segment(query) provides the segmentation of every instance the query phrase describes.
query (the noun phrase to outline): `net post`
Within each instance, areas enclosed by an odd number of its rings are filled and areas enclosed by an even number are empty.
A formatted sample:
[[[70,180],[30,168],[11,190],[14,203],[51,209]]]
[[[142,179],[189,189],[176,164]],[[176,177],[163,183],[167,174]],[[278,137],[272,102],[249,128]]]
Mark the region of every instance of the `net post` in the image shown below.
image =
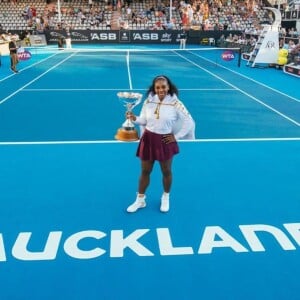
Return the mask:
[[[243,49],[239,48],[238,53],[238,67],[242,66],[241,65],[241,60],[242,50]]]

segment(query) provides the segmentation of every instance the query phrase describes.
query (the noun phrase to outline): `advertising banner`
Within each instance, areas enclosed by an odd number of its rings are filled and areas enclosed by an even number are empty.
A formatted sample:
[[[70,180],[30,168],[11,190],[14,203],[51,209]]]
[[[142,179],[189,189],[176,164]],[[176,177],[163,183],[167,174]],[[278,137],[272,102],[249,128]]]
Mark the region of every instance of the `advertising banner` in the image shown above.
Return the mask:
[[[180,36],[180,31],[156,31],[134,30],[111,30],[107,31],[95,30],[72,30],[68,35],[71,39],[73,43],[87,43],[91,44],[106,43],[123,43],[148,44],[146,43],[170,44],[179,43]],[[46,31],[46,37],[48,44],[57,43],[58,39],[67,37],[67,32],[63,31],[54,30]]]

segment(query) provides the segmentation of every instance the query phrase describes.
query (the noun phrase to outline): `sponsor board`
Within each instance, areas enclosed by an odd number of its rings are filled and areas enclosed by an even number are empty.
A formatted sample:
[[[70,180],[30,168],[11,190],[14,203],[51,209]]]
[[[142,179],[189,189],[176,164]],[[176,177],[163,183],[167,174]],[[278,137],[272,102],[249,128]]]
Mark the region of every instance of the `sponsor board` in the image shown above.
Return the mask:
[[[293,63],[291,64],[285,65],[283,69],[286,74],[287,72],[287,74],[295,76],[300,78],[300,64],[298,65],[297,65]]]
[[[242,53],[242,58],[243,60],[247,60],[248,61],[250,59],[251,55],[250,53]]]
[[[29,38],[31,46],[45,46],[47,44],[46,40],[46,36],[44,34],[40,34],[38,35],[30,35]]]
[[[147,44],[153,43],[160,44],[178,44],[180,41],[180,36],[181,30],[71,30],[67,32],[63,30],[46,30],[45,33],[48,43],[56,43],[59,36],[65,38],[69,35],[73,42],[82,43],[124,43]],[[191,43],[195,44],[200,42],[200,44],[208,44],[208,36],[206,31],[190,30],[187,37],[187,43]],[[221,31],[210,31],[208,35],[217,41],[222,33]],[[228,33],[236,34],[240,34],[240,31],[228,31]]]
[[[181,33],[178,31],[156,31],[134,30],[122,30],[118,31],[114,30],[107,31],[95,30],[82,30],[80,31],[70,31],[68,35],[71,38],[72,42],[83,43],[120,43],[118,42],[127,43],[158,43],[165,44],[178,43],[180,39],[179,34]],[[46,35],[48,43],[56,43],[59,38],[67,38],[67,32],[63,31],[51,30],[46,32]]]

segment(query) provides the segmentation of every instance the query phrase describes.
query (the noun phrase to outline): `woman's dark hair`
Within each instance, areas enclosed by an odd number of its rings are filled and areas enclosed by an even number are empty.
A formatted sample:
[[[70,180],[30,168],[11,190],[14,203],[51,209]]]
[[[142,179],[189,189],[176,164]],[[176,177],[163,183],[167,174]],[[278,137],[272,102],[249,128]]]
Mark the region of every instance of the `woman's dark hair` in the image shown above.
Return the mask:
[[[154,95],[155,93],[154,87],[157,80],[166,80],[169,86],[169,92],[168,92],[172,97],[174,94],[178,96],[178,92],[179,93],[177,88],[171,81],[167,76],[163,75],[158,75],[160,76],[156,76],[153,80],[152,83],[147,92],[147,95],[152,94],[150,95]]]

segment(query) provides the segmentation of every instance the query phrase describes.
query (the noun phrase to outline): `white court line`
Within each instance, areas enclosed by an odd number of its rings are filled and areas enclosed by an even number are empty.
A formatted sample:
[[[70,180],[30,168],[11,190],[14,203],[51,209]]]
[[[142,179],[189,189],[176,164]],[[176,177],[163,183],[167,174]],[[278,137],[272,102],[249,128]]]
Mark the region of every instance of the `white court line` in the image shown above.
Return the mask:
[[[189,62],[200,69],[208,73],[212,76],[220,80],[230,86],[234,88],[255,101],[266,107],[277,114],[291,122],[300,127],[300,123],[291,118],[284,114],[267,104],[255,97],[244,91],[240,89],[236,86],[223,79],[219,76],[202,67],[198,64],[187,58],[177,53],[177,55],[181,57],[185,60]]]
[[[234,88],[194,88],[190,89],[184,88],[180,88],[180,91],[236,91],[236,89]]]
[[[120,91],[120,89],[110,88],[104,89],[106,88],[83,88],[73,89],[75,88],[69,89],[61,89],[63,88],[55,89],[57,88],[51,89],[38,89],[40,88],[34,89],[29,89],[24,89],[21,91],[26,92],[42,92],[44,91],[49,92],[54,91],[52,92],[58,91],[62,92],[81,91]],[[211,89],[207,88],[196,88],[188,89],[182,88],[181,91],[183,90],[186,91],[236,91],[236,89],[232,88],[219,88],[221,89],[215,88]],[[145,91],[148,89],[135,89],[133,90]]]
[[[129,142],[125,142],[114,140],[87,140],[85,141],[38,141],[32,142],[28,141],[22,142],[0,142],[0,146],[4,146],[35,145],[73,145],[80,144],[84,145],[93,144],[123,144]],[[243,142],[272,142],[277,141],[275,142],[294,141],[300,141],[300,137],[292,137],[290,138],[240,138],[218,139],[206,139],[184,140],[180,140],[179,143],[210,143]],[[131,143],[138,143],[138,141],[130,142]]]
[[[80,91],[119,91],[122,89],[110,88],[73,88],[69,89],[61,88],[43,89],[38,88],[36,89],[24,89],[21,91],[26,92],[54,92],[58,91],[63,92],[70,92],[75,91],[73,92]],[[137,90],[146,90],[144,89],[134,89]],[[124,90],[126,89],[125,87]]]
[[[31,65],[19,70],[19,74],[20,73],[37,65],[49,59],[58,54],[59,53],[56,53],[52,55],[35,63]],[[18,74],[14,74],[16,73],[12,74],[0,80],[0,82],[4,81],[12,77],[13,76],[18,76]]]
[[[17,90],[13,93],[8,96],[0,101],[0,105],[2,104],[18,93],[26,87],[33,83],[52,70],[63,63],[67,60],[71,58],[71,57],[76,54],[74,53],[72,54],[49,69],[29,82],[30,83],[25,84],[24,86]]]
[[[130,68],[129,52],[130,51],[127,51],[126,60],[127,67],[128,77],[130,90],[132,90],[132,82]]]
[[[222,65],[217,63],[218,66],[229,71],[246,79],[262,86],[280,94],[295,101],[300,102],[300,99],[298,99],[280,91],[258,81],[253,79],[254,78],[249,77],[238,72],[232,70]],[[209,59],[203,57],[198,54],[188,51],[192,54],[202,59],[212,63],[215,64],[216,64],[215,62]]]

